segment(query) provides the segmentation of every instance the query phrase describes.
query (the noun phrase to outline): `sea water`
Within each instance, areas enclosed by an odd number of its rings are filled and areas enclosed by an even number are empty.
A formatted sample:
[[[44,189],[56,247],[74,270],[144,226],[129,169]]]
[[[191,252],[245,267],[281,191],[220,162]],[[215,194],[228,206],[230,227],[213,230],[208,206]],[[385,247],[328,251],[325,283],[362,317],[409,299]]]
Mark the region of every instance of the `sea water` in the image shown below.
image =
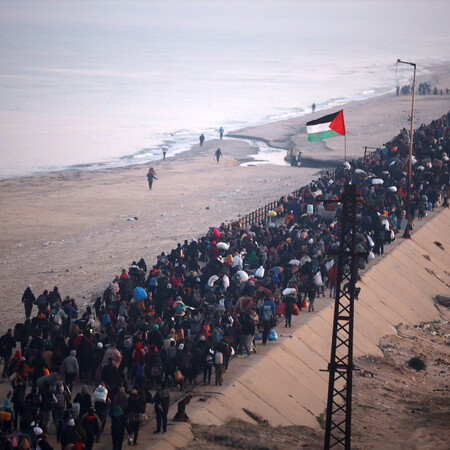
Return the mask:
[[[254,0],[146,0],[94,1],[2,0],[0,4],[0,179],[68,169],[77,170],[142,163],[161,158],[164,144],[169,148],[168,156],[189,149],[203,132],[206,139],[217,138],[221,125],[228,132],[243,127],[301,115],[311,111],[311,103],[317,104],[317,111],[355,99],[362,99],[395,90],[396,86],[411,82],[412,72],[410,66],[394,67],[397,57],[417,63],[419,73],[423,73],[425,64],[450,60],[449,16],[450,1],[378,0],[374,1]]]

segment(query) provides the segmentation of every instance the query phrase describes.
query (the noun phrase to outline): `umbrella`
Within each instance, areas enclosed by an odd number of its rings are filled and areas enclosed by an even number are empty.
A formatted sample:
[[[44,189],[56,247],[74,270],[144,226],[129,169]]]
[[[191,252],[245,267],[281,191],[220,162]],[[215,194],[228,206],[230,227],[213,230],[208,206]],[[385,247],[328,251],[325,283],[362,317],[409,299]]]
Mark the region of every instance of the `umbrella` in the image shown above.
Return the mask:
[[[243,282],[247,282],[249,277],[248,278],[248,274],[245,271],[241,270],[239,271],[237,271],[236,274],[240,279]]]
[[[229,249],[230,246],[231,245],[225,242],[219,242],[217,245],[217,247],[221,250],[225,250],[225,251]]]
[[[397,192],[397,190],[396,186],[392,186],[387,189],[392,192]]]
[[[276,217],[277,215],[277,213],[276,212],[272,210],[273,211],[269,211],[268,216],[269,217]]]
[[[384,181],[383,180],[379,178],[374,178],[376,179],[372,179],[372,185],[380,185],[384,183]]]
[[[145,299],[146,297],[147,299],[147,292],[141,287],[136,287],[134,290],[134,296],[137,301],[140,301]]]

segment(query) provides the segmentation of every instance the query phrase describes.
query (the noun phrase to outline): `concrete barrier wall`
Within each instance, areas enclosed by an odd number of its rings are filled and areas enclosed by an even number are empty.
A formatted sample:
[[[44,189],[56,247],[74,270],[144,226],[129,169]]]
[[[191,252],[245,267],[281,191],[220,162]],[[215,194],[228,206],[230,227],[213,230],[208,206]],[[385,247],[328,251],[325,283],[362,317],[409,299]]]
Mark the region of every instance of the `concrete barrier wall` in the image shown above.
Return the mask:
[[[330,357],[333,308],[333,301],[328,306],[314,314],[300,313],[307,317],[305,323],[292,333],[292,337],[284,335],[285,328],[279,328],[280,338],[265,355],[246,360],[239,360],[239,373],[232,383],[222,386],[217,394],[209,396],[203,402],[195,401],[189,405],[189,415],[192,422],[200,424],[223,424],[234,418],[252,421],[243,411],[243,407],[259,415],[273,426],[298,424],[319,428],[316,417],[323,413],[326,406],[328,382],[328,373],[319,371],[326,368]],[[411,240],[404,240],[383,259],[365,272],[360,283],[362,290],[355,307],[354,357],[368,354],[380,356],[379,340],[385,335],[395,333],[395,326],[400,323],[416,324],[439,319],[439,313],[431,298],[440,293],[449,293],[450,276],[446,272],[450,272],[450,210],[444,210],[414,234]],[[435,245],[434,241],[441,242],[445,251]],[[431,269],[437,276],[431,274],[425,269]]]

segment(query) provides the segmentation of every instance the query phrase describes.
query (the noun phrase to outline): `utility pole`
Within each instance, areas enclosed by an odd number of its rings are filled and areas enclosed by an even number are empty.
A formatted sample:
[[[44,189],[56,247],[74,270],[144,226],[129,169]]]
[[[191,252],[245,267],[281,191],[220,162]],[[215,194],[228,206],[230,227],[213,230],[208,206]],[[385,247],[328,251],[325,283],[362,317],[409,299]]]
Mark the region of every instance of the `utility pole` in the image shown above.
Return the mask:
[[[408,184],[407,188],[406,209],[406,213],[408,221],[402,238],[410,238],[410,232],[412,228],[411,200],[411,177],[412,167],[413,145],[414,121],[415,99],[416,72],[416,64],[411,62],[401,61],[403,60],[398,59],[396,64],[404,64],[413,66],[414,70],[413,77],[412,102],[411,119],[410,142],[409,160],[408,167]]]
[[[353,363],[353,336],[355,285],[357,280],[357,260],[360,255],[356,255],[356,211],[358,199],[356,185],[345,185],[341,200],[343,206],[342,211],[340,244],[338,252],[338,269],[336,289],[330,362],[328,366],[329,380],[324,448],[327,450],[336,446],[350,450],[351,430],[352,379]]]

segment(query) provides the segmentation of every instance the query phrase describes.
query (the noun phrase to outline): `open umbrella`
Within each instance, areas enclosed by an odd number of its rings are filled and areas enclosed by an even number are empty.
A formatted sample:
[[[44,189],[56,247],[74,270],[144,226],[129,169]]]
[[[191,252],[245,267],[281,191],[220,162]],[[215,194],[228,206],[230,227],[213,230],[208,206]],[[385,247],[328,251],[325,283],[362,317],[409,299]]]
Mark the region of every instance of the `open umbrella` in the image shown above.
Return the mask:
[[[147,299],[147,292],[141,287],[136,287],[134,290],[134,296],[137,301],[140,301],[145,299],[146,297]]]

